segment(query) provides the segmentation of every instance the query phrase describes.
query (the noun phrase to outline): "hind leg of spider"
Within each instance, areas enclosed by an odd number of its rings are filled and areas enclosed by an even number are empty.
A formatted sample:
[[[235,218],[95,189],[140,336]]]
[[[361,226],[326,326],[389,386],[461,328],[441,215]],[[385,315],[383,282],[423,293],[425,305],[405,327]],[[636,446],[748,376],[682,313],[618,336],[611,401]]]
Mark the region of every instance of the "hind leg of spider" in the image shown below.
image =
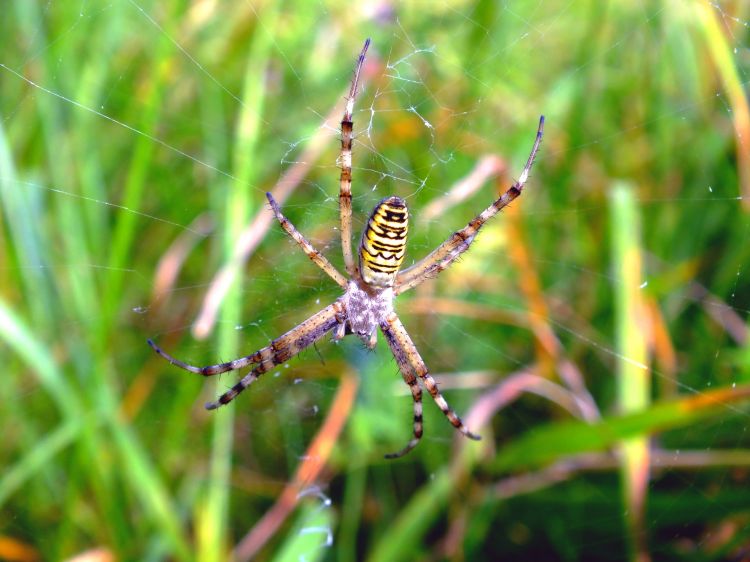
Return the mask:
[[[477,234],[484,224],[521,195],[528,178],[542,140],[544,128],[544,116],[541,116],[534,143],[526,164],[518,180],[505,192],[461,230],[457,231],[442,244],[427,256],[414,265],[398,273],[393,294],[398,295],[413,288],[438,274],[448,267],[465,252],[469,249]]]
[[[352,174],[353,107],[358,93],[360,77],[366,54],[371,40],[367,39],[357,61],[341,124],[341,146],[339,162],[341,168],[339,198],[340,225],[342,249],[345,267],[349,276],[355,276],[357,269],[352,248],[352,194],[351,190]]]

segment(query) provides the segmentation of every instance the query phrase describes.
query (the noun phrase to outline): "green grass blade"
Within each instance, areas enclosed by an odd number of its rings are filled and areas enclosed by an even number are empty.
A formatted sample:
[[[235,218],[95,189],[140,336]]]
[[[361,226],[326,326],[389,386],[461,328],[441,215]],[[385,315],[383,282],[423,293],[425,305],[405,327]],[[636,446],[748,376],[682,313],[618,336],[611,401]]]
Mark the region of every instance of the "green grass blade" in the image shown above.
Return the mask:
[[[617,407],[621,413],[631,413],[645,410],[649,404],[652,379],[648,365],[646,334],[649,324],[646,305],[642,296],[643,287],[642,256],[640,245],[640,222],[633,188],[623,183],[615,183],[610,194],[612,251],[615,297],[615,306],[617,366]],[[632,560],[644,559],[647,555],[644,526],[645,506],[650,470],[648,434],[628,438],[620,444],[620,472],[623,483],[623,498],[628,537]]]
[[[491,465],[492,471],[499,474],[539,468],[571,455],[588,452],[604,451],[621,441],[635,437],[686,427],[714,417],[744,413],[733,404],[750,399],[750,384],[735,387],[713,390],[671,401],[654,403],[643,411],[605,418],[594,424],[588,424],[582,421],[568,421],[545,425],[534,428],[501,450]]]
[[[271,10],[264,20],[263,31],[255,35],[246,61],[242,103],[242,109],[239,115],[234,146],[233,178],[230,184],[225,186],[226,197],[223,202],[224,228],[223,239],[224,259],[228,261],[233,259],[234,248],[240,232],[245,225],[262,190],[253,189],[259,170],[254,159],[258,149],[266,91],[264,87],[270,51],[273,40],[275,11]],[[220,562],[226,555],[228,528],[228,509],[232,460],[233,426],[233,405],[214,412],[210,473],[206,500],[198,518],[198,556],[200,560]],[[220,356],[233,357],[239,355],[239,333],[234,327],[241,324],[242,294],[240,290],[241,276],[237,276],[227,294],[221,310],[218,334],[218,351]],[[225,384],[218,380],[215,391],[220,394],[226,390]]]

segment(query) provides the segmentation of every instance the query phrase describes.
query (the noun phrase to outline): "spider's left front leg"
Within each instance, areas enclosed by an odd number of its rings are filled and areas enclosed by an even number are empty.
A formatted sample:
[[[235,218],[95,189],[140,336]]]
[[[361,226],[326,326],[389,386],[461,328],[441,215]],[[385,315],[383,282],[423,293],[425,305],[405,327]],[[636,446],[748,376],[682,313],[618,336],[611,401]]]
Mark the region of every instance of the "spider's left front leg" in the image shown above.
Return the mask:
[[[480,441],[481,437],[469,431],[464,425],[461,419],[452,409],[439,391],[437,384],[429,372],[417,349],[397,315],[393,312],[379,325],[398,364],[403,377],[411,389],[414,402],[414,436],[407,446],[399,452],[387,455],[386,458],[396,458],[404,455],[416,446],[421,438],[423,430],[422,415],[421,392],[415,374],[420,378],[437,405],[455,428],[468,438]]]
[[[381,324],[381,328],[397,363],[400,371],[404,380],[408,385],[413,397],[413,437],[405,447],[398,452],[386,454],[384,458],[391,459],[402,457],[412,450],[419,442],[423,433],[423,419],[422,392],[412,368],[407,352],[399,342],[390,325],[387,320]]]

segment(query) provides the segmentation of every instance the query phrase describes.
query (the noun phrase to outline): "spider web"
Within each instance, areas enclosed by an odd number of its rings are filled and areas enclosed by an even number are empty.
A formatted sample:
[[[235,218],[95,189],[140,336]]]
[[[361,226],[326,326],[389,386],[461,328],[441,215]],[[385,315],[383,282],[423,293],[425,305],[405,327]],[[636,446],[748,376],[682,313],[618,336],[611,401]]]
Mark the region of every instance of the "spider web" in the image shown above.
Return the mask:
[[[148,336],[175,355],[198,365],[232,358],[215,338],[227,326],[238,336],[233,346],[242,355],[262,346],[339,296],[336,287],[270,222],[253,224],[266,212],[263,193],[272,189],[291,221],[342,271],[338,236],[338,121],[360,43],[374,37],[354,115],[354,233],[358,236],[372,207],[386,195],[406,198],[412,215],[407,265],[426,255],[457,228],[464,226],[521,172],[541,113],[546,114],[545,140],[524,194],[510,212],[488,223],[472,248],[455,266],[395,305],[448,399],[462,415],[515,374],[522,385],[519,401],[498,408],[488,421],[498,448],[550,422],[575,416],[613,416],[629,408],[627,394],[638,387],[616,382],[618,368],[635,378],[647,372],[648,396],[644,403],[690,396],[710,402],[723,389],[720,413],[680,431],[654,431],[644,521],[627,520],[658,558],[699,551],[707,559],[742,548],[748,516],[731,501],[746,480],[746,403],[732,399],[747,383],[749,145],[747,139],[748,13],[732,2],[614,4],[586,12],[579,5],[550,1],[496,5],[445,2],[420,10],[375,1],[347,9],[320,5],[321,18],[305,27],[304,16],[254,3],[197,2],[187,9],[139,1],[14,4],[12,17],[0,24],[14,38],[0,50],[3,145],[0,147],[6,289],[2,293],[5,340],[13,351],[10,389],[21,397],[5,416],[6,426],[27,427],[27,442],[60,421],[44,415],[34,425],[24,421],[56,403],[44,379],[22,359],[31,341],[57,365],[61,377],[89,417],[109,407],[120,407],[137,435],[144,460],[183,475],[173,483],[181,511],[191,512],[207,491],[188,471],[208,476],[213,418],[201,411],[201,404],[236,380],[227,374],[215,385],[153,361],[144,342]],[[252,499],[254,493],[275,499],[289,482],[341,394],[336,394],[346,371],[360,382],[331,465],[398,450],[410,436],[409,392],[383,342],[368,353],[355,340],[332,344],[327,339],[269,373],[240,397],[224,428],[233,484]],[[538,553],[532,537],[541,531],[532,511],[555,503],[584,505],[592,511],[560,534],[581,545],[578,554],[601,553],[621,544],[616,463],[607,456],[578,458],[560,486],[543,470],[505,479],[489,470],[502,505],[489,509],[488,521],[502,529],[498,556]],[[335,521],[356,492],[322,473],[301,490],[295,529],[282,547],[287,556],[311,560],[356,551],[359,522]],[[637,227],[612,230],[617,215],[633,204],[641,229],[625,256],[640,261],[641,320],[647,349],[634,353],[619,342],[615,300],[629,282],[613,250],[617,235],[631,236]],[[451,462],[453,430],[426,398],[426,432],[419,449],[429,465],[399,481],[399,469],[368,465],[382,486],[381,470],[393,470],[392,490],[364,488],[357,491],[373,502],[381,493],[404,506],[422,483]],[[21,496],[28,483],[0,482],[0,496],[30,518],[0,530],[45,552]],[[563,357],[572,364],[585,390],[575,395],[590,409],[568,405],[559,388],[576,386],[543,358]],[[244,518],[232,511],[232,539],[240,539],[266,512]],[[88,536],[77,547],[109,546],[85,514],[79,519]],[[565,547],[550,525],[539,547],[562,557]],[[12,441],[3,460],[24,457],[24,443]],[[117,398],[99,403],[93,389],[107,385]],[[173,439],[161,460],[157,430]],[[164,556],[163,540],[136,550]],[[97,349],[111,370],[107,378],[97,373]],[[163,62],[144,74],[140,59]],[[64,470],[64,456],[50,454],[52,465]],[[225,230],[233,220],[237,240],[227,240]],[[11,320],[29,326],[29,342]]]

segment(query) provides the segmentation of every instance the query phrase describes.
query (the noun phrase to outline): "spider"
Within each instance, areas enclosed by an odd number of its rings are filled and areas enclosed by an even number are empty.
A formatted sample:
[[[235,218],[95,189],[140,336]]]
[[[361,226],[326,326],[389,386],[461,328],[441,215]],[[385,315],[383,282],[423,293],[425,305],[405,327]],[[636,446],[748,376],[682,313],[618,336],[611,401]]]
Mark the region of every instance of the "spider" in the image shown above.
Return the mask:
[[[389,459],[402,457],[417,445],[423,435],[422,392],[419,380],[452,425],[466,437],[476,440],[481,438],[469,431],[444,399],[420,354],[393,307],[394,298],[433,277],[448,267],[468,249],[480,229],[486,222],[520,195],[527,180],[542,139],[545,118],[541,116],[532,149],[520,177],[510,188],[463,228],[457,231],[421,261],[400,272],[400,267],[404,259],[408,225],[408,210],[404,199],[394,196],[384,198],[374,208],[363,231],[356,263],[352,251],[352,166],[353,110],[364,60],[370,43],[367,39],[357,61],[341,125],[340,180],[339,203],[343,258],[348,278],[338,271],[285,217],[271,194],[265,193],[271,208],[282,228],[314,263],[344,290],[340,298],[307,319],[263,348],[249,355],[224,363],[200,367],[189,364],[173,357],[149,340],[149,345],[161,356],[175,366],[206,377],[250,367],[250,372],[215,401],[204,405],[210,411],[230,402],[264,373],[289,360],[331,331],[333,340],[339,340],[349,334],[356,334],[370,350],[376,346],[378,327],[391,350],[404,380],[409,387],[413,398],[413,437],[401,451],[385,455]]]

